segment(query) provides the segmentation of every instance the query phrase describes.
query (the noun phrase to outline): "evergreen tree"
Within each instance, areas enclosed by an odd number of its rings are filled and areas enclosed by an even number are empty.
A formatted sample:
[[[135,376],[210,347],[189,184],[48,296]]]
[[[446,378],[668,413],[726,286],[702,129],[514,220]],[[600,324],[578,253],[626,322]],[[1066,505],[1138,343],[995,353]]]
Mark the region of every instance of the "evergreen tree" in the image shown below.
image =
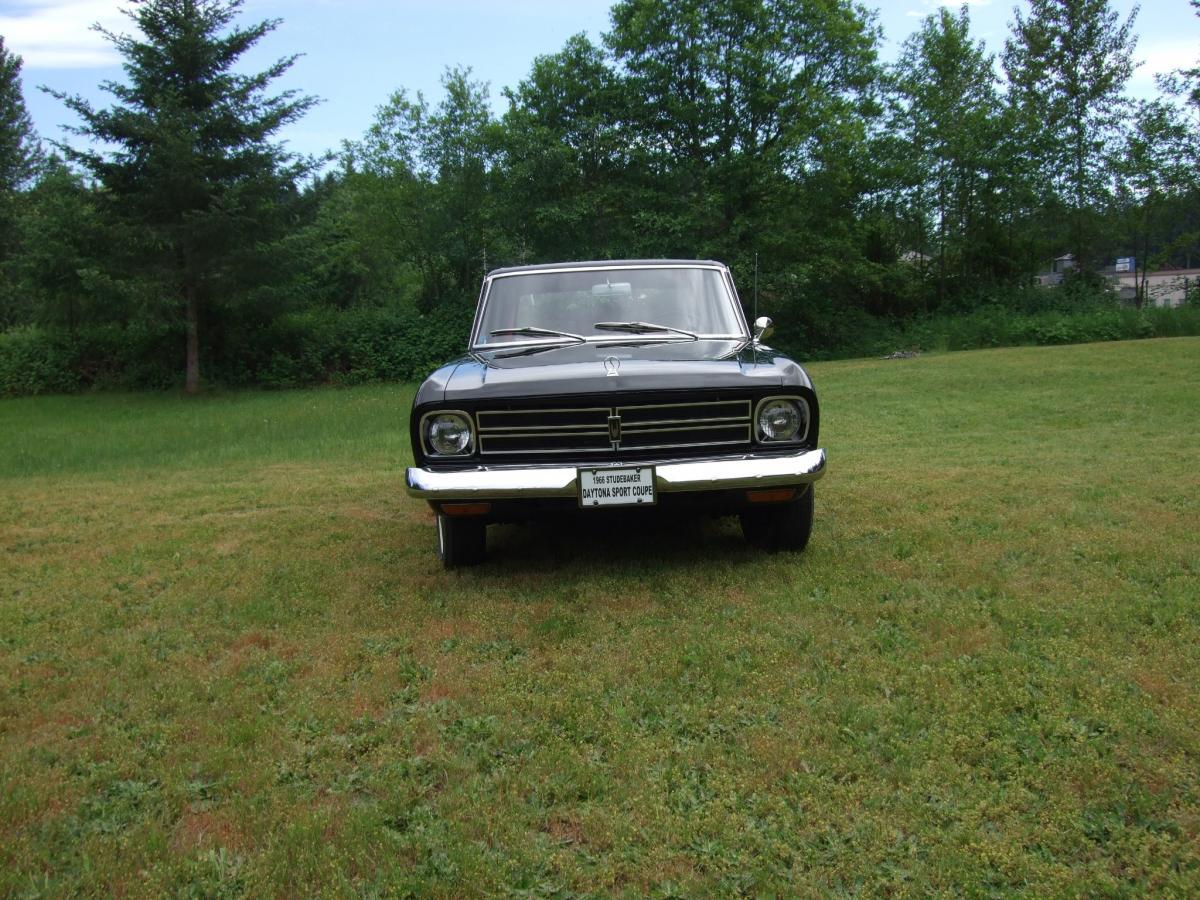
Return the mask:
[[[22,58],[5,48],[3,36],[0,36],[0,195],[8,195],[28,182],[33,176],[41,156],[40,145],[24,102],[20,73],[22,66]]]
[[[244,260],[272,234],[276,211],[293,190],[294,179],[308,167],[271,140],[281,127],[299,118],[317,101],[289,90],[269,97],[267,87],[294,63],[296,56],[284,57],[261,73],[246,75],[234,70],[241,57],[279,24],[274,19],[243,27],[233,25],[243,0],[132,0],[126,12],[141,34],[137,36],[102,31],[124,58],[126,83],[105,82],[102,87],[117,100],[111,108],[97,110],[84,98],[51,91],[83,120],[73,131],[114,148],[89,150],[59,145],[68,158],[80,164],[104,186],[118,220],[141,237],[133,265],[144,276],[151,277],[171,300],[172,314],[182,316],[186,332],[186,390],[195,393],[200,385],[200,326],[207,308],[238,290],[249,268]]]
[[[18,191],[29,183],[40,164],[41,148],[24,102],[20,74],[23,59],[7,50],[0,35],[0,329],[27,318],[27,305],[17,285],[17,258],[19,254],[19,229],[17,225],[23,200]]]

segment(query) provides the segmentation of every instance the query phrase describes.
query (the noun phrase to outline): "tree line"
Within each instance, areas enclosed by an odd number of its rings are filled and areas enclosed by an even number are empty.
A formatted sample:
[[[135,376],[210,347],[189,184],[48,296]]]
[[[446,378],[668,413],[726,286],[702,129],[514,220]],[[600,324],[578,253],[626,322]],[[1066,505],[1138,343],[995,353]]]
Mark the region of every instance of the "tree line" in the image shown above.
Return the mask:
[[[72,143],[39,142],[24,106],[19,57],[0,44],[0,383],[8,365],[9,393],[108,383],[200,387],[202,377],[227,383],[296,383],[355,377],[411,377],[461,346],[482,273],[499,265],[586,258],[711,257],[730,263],[745,291],[757,279],[762,310],[778,317],[780,341],[811,357],[855,351],[878,329],[1001,308],[1024,313],[1107,303],[1098,270],[1118,255],[1135,255],[1142,266],[1185,266],[1200,263],[1200,67],[1160,78],[1158,98],[1134,103],[1125,93],[1135,65],[1135,11],[1123,20],[1104,0],[1034,0],[1015,16],[998,59],[972,35],[968,7],[924,18],[892,64],[880,60],[882,34],[869,10],[848,0],[617,0],[601,42],[575,35],[556,53],[534,59],[526,79],[502,92],[507,110],[496,115],[488,88],[463,67],[446,69],[438,103],[399,87],[378,110],[367,132],[324,159],[296,157],[278,141],[279,130],[304,116],[316,98],[273,88],[295,55],[248,75],[239,60],[279,22],[240,23],[241,0],[133,0],[126,7],[132,30],[105,34],[124,59],[125,80],[103,84],[109,106],[49,89],[77,117]],[[1066,286],[1035,291],[1032,276],[1066,253],[1076,261]]]

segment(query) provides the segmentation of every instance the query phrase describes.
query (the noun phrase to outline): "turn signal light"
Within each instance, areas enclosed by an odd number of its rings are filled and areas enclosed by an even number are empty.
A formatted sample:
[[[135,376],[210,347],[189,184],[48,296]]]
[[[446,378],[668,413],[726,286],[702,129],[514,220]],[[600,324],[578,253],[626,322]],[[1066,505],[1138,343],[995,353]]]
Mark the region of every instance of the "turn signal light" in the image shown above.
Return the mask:
[[[445,503],[441,504],[441,511],[444,515],[451,516],[476,516],[485,515],[489,513],[491,509],[491,503],[487,502],[481,502],[477,503]]]
[[[751,503],[772,503],[787,502],[793,500],[796,495],[796,488],[783,488],[781,489],[759,490],[747,491],[746,496],[747,501]]]

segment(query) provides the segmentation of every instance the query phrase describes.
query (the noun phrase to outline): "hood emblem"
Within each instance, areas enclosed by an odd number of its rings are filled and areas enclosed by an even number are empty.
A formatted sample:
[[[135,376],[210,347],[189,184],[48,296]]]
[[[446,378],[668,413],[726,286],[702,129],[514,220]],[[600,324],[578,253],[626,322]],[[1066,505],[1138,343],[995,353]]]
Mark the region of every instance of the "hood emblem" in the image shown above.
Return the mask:
[[[604,359],[604,366],[606,370],[607,377],[615,377],[619,375],[620,361],[616,356],[610,356]]]

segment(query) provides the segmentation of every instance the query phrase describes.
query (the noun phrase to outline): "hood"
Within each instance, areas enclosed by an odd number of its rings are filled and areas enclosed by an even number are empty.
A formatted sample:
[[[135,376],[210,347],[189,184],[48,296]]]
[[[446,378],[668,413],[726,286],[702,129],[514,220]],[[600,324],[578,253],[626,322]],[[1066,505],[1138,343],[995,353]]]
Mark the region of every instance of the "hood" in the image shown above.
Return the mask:
[[[619,344],[572,344],[520,353],[518,348],[474,352],[458,361],[443,375],[444,403],[515,397],[525,398],[552,395],[693,389],[768,388],[784,385],[808,385],[808,380],[799,366],[771,349],[736,340],[691,340]]]

